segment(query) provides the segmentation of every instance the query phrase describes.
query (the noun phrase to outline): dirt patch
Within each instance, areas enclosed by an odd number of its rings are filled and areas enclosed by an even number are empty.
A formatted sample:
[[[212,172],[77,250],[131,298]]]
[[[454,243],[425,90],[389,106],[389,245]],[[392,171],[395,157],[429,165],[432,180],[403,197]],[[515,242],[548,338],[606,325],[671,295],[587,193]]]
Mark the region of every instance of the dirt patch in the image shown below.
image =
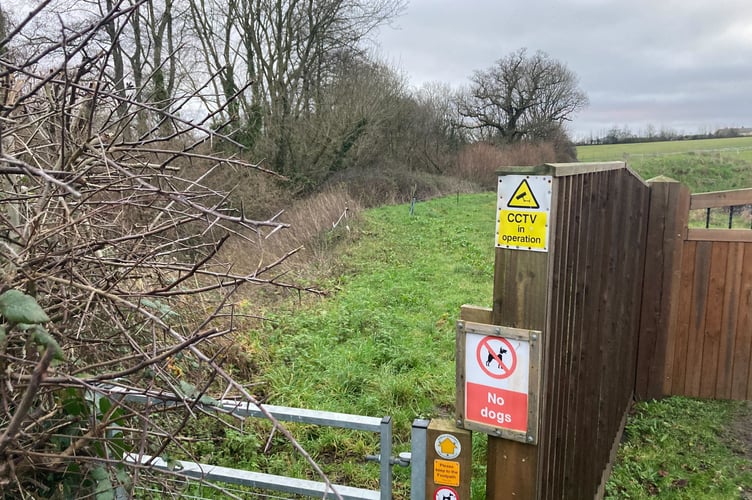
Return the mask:
[[[730,422],[727,435],[728,444],[733,452],[747,460],[750,464],[749,467],[752,468],[752,402],[747,401],[741,404]],[[752,500],[752,489],[746,488],[739,493],[742,500]]]

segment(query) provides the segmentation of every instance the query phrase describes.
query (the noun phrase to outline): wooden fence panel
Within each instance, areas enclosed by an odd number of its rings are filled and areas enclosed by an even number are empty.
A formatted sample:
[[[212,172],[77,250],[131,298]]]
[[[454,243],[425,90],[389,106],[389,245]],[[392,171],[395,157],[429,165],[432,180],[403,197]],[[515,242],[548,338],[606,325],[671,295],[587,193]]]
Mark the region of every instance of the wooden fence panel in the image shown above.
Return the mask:
[[[752,231],[743,229],[688,229],[686,221],[690,209],[710,209],[734,205],[752,204],[752,189],[737,190],[691,195],[687,192],[661,207],[655,201],[651,204],[650,227],[642,313],[636,394],[642,399],[672,395],[722,399],[750,399],[752,395],[752,241]],[[657,229],[664,223],[669,227],[672,209],[684,214],[685,219],[679,246],[659,236]],[[665,299],[655,289],[655,275],[660,266],[669,264],[678,274],[678,288],[674,290],[664,289]],[[663,384],[659,384],[656,376],[643,377],[639,369],[647,365],[656,373],[663,369]],[[652,185],[654,197],[660,197],[658,186]],[[669,314],[665,301],[675,310],[675,314]],[[657,258],[658,264],[651,266],[650,258]]]
[[[672,345],[669,341],[670,325],[678,313],[678,306],[675,297],[680,287],[683,234],[687,221],[689,201],[689,190],[679,183],[665,178],[650,182],[650,209],[648,218],[647,241],[645,255],[645,271],[642,295],[642,307],[638,357],[635,387],[636,398],[648,399],[662,396],[669,379],[666,368],[666,360],[673,359]]]
[[[727,268],[728,248],[728,243],[722,242],[717,242],[712,245],[708,285],[707,292],[705,325],[702,342],[702,361],[698,371],[701,372],[699,396],[705,398],[714,398],[716,395],[719,361],[725,282]]]
[[[552,214],[555,219],[549,264],[548,328],[545,338],[538,467],[537,498],[592,498],[600,488],[632,399],[634,384],[646,227],[649,196],[649,188],[621,164],[620,169],[610,165],[595,169],[552,166],[557,195]]]
[[[658,396],[673,395],[723,399],[752,399],[752,258],[752,231],[740,229],[691,229],[685,227],[680,251],[664,246],[663,252],[676,252],[680,261],[680,287],[669,296],[678,313],[671,318],[667,331],[665,357],[658,353],[652,360],[640,350],[639,362],[662,366],[665,371],[665,382]],[[689,209],[722,207],[728,204],[752,204],[752,189],[692,195]],[[650,341],[654,334],[645,324],[655,307],[655,297],[647,288],[643,298],[643,325],[640,341]],[[660,213],[651,214],[651,223],[660,218]],[[655,240],[648,243],[648,248],[659,246]],[[637,394],[644,397],[645,393],[637,389]],[[646,288],[650,279],[646,273]]]
[[[572,288],[574,259],[573,258],[579,227],[574,214],[579,211],[580,195],[580,184],[574,182],[574,177],[564,177],[558,183],[558,218],[552,238],[558,244],[560,251],[555,252],[552,267],[550,312],[551,316],[551,329],[546,341],[548,345],[547,352],[563,353],[569,348],[571,329],[565,326],[569,321],[573,297],[569,292]],[[563,482],[563,462],[562,457],[564,450],[563,444],[566,416],[564,410],[569,394],[571,365],[565,356],[554,356],[547,364],[544,411],[542,412],[540,452],[553,464],[541,469],[540,498],[550,498]]]
[[[679,310],[677,316],[676,326],[673,328],[671,342],[674,346],[674,363],[669,376],[672,382],[672,389],[671,394],[683,394],[685,390],[685,385],[687,365],[688,335],[676,335],[676,332],[689,332],[690,317],[692,306],[691,300],[679,300]],[[691,293],[694,280],[695,265],[694,264],[697,245],[695,241],[684,245],[681,273],[680,289],[681,293]]]

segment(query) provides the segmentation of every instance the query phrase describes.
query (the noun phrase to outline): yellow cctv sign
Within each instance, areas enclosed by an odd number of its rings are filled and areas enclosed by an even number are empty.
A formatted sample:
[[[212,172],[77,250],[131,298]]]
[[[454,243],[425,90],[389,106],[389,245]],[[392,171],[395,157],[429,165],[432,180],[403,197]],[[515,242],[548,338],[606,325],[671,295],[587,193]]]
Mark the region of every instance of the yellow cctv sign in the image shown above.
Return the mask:
[[[499,177],[498,202],[497,232],[496,247],[548,252],[551,192],[552,176],[507,175]]]

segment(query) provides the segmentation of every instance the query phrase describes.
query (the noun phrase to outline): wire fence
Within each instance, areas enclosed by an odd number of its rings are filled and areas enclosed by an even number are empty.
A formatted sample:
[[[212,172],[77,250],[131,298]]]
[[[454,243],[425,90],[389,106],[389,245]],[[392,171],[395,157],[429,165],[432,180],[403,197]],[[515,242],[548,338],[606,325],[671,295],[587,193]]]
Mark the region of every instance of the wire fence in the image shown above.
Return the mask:
[[[624,152],[623,157],[625,161],[635,158],[643,158],[669,156],[694,155],[713,154],[721,156],[725,154],[735,154],[736,156],[740,156],[744,153],[748,152],[752,153],[752,147],[736,147],[732,148],[727,148],[705,149],[683,151],[663,152],[639,153]]]

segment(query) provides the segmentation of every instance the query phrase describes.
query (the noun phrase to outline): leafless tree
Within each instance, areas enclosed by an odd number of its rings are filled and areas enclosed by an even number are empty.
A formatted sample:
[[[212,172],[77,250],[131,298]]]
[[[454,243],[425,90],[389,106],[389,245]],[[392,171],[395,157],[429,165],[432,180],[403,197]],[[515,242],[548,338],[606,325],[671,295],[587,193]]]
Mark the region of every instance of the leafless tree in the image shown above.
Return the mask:
[[[466,130],[461,127],[461,117],[457,114],[456,93],[445,83],[431,82],[424,85],[412,94],[405,104],[407,112],[405,119],[406,124],[402,132],[405,139],[404,149],[400,154],[409,159],[409,163],[414,169],[443,174],[450,167],[459,148],[468,141]]]
[[[319,111],[325,86],[330,85],[339,67],[341,53],[359,52],[360,42],[376,29],[394,17],[404,6],[403,0],[366,1],[362,0],[235,0],[228,2],[191,0],[191,9],[196,35],[200,38],[205,66],[220,75],[221,85],[217,96],[224,100],[241,93],[244,97],[235,102],[241,107],[226,106],[227,120],[240,128],[250,126],[250,135],[255,138],[262,133],[268,139],[266,155],[274,171],[293,175],[300,166],[291,153],[295,122],[302,117]],[[250,85],[250,96],[242,92],[246,85]]]
[[[489,69],[476,71],[472,77],[470,87],[458,103],[459,112],[465,119],[464,126],[479,132],[482,138],[508,143],[523,139],[540,140],[545,139],[561,130],[561,126],[588,103],[587,95],[579,88],[577,76],[561,62],[550,58],[547,54],[539,51],[530,56],[523,48],[499,60]]]
[[[138,465],[138,457],[181,445],[178,436],[192,414],[205,411],[221,395],[256,403],[254,395],[221,366],[225,353],[216,341],[235,332],[239,317],[233,302],[243,285],[261,284],[318,292],[279,279],[274,271],[295,249],[259,264],[254,271],[241,273],[220,257],[222,249],[235,238],[251,246],[287,227],[275,217],[255,221],[242,210],[227,209],[227,194],[211,188],[204,180],[213,171],[266,171],[258,165],[213,152],[205,145],[214,140],[232,144],[233,140],[179,114],[185,99],[166,107],[130,96],[110,78],[118,51],[117,43],[103,48],[98,41],[122,33],[143,5],[111,2],[99,17],[58,27],[59,37],[29,48],[34,22],[51,3],[42,1],[31,14],[3,32],[0,42],[0,488],[3,498],[62,497],[112,493],[119,487],[131,496],[135,487],[156,479],[149,465]],[[116,395],[121,390],[172,398],[178,406],[127,403]],[[136,134],[130,133],[140,112],[155,113],[163,118]],[[122,80],[133,76],[123,63]],[[129,452],[137,463],[123,460]],[[200,88],[212,86],[210,78]]]

